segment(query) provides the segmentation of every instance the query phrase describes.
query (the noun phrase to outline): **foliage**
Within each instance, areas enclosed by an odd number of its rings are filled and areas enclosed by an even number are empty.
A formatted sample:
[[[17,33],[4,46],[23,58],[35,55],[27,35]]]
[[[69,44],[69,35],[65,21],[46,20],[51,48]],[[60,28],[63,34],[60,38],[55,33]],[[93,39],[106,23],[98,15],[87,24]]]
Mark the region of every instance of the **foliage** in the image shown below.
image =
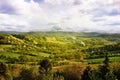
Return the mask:
[[[34,67],[29,69],[23,68],[20,74],[20,77],[24,80],[42,80],[38,78],[41,78],[39,76],[38,69],[37,71],[36,67]]]
[[[114,80],[115,78],[116,77],[112,74],[109,63],[109,59],[107,55],[107,53],[105,57],[104,64],[100,66],[99,67],[98,71],[99,77],[100,79],[105,80]]]
[[[83,68],[81,66],[77,65],[72,65],[74,66],[70,66],[66,68],[63,72],[64,80],[81,80],[81,79],[83,72]]]
[[[120,80],[120,65],[118,64],[114,64],[113,71],[114,76],[115,75],[118,80]]]
[[[0,62],[0,80],[12,80],[12,79],[11,75],[7,72],[7,67],[4,63]]]
[[[52,64],[48,59],[44,59],[40,61],[39,72],[42,77],[42,80],[47,79],[45,80],[50,80],[50,78],[52,74]]]

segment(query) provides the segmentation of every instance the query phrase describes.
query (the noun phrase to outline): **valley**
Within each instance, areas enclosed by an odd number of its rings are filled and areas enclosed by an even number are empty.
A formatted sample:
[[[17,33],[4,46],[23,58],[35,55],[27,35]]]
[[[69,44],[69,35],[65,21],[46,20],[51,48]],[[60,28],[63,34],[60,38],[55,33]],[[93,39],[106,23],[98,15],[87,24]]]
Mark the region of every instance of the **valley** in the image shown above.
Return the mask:
[[[112,34],[90,33],[66,32],[30,32],[26,33],[22,32],[20,33],[14,32],[10,33],[4,32],[0,32],[0,62],[6,64],[9,68],[10,75],[11,74],[13,74],[12,77],[15,78],[19,76],[22,69],[23,68],[24,68],[28,70],[33,67],[37,67],[38,69],[39,63],[39,62],[45,59],[49,60],[51,63],[53,69],[53,73],[55,70],[56,72],[60,70],[60,71],[65,69],[65,70],[69,72],[71,70],[66,70],[66,68],[70,67],[70,69],[74,68],[71,66],[77,67],[78,70],[80,65],[81,66],[83,66],[79,69],[85,69],[87,66],[92,65],[92,69],[94,69],[93,65],[95,66],[95,70],[99,65],[103,65],[105,60],[106,56],[109,58],[109,62],[111,67],[112,67],[116,66],[112,64],[116,63],[120,64],[120,34]],[[59,75],[61,76],[60,79],[57,79],[55,76],[55,80],[65,80],[65,76],[63,76]],[[12,69],[10,68],[17,66],[17,69],[15,69],[13,68],[13,71],[11,71]],[[16,70],[19,72],[17,73],[15,73],[14,70]],[[18,79],[13,79],[16,80],[20,80]],[[66,74],[67,76],[67,73],[63,73]],[[51,79],[52,80],[53,76]]]

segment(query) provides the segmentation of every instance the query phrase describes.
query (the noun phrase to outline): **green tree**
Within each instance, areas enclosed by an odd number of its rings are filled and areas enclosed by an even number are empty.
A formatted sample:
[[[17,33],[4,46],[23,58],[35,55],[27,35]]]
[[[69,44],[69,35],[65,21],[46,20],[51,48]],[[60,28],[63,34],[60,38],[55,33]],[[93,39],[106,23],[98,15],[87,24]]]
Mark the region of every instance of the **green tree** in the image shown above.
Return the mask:
[[[12,80],[12,79],[11,75],[7,72],[7,67],[4,63],[0,62],[0,80]]]
[[[1,62],[0,63],[0,75],[2,75],[6,74],[7,70],[7,68],[5,64]]]
[[[86,68],[83,73],[82,78],[82,80],[99,80],[98,73],[96,69],[91,69],[91,67],[90,66],[86,67]]]
[[[116,77],[118,80],[120,80],[120,65],[116,64],[114,64],[115,67],[113,69],[113,73]]]
[[[46,80],[50,80],[50,78],[52,74],[51,75],[52,71],[52,62],[51,61],[47,59],[44,59],[40,61],[39,72],[42,77],[43,75],[43,80],[45,79]]]
[[[21,72],[20,73],[21,78],[24,80],[41,80],[40,76],[39,75],[38,69],[35,67],[31,68],[28,69],[24,68],[23,68]]]
[[[29,59],[27,55],[21,55],[23,56],[19,56],[19,61],[21,62],[25,62],[29,61]]]
[[[109,59],[107,55],[107,53],[105,57],[104,64],[100,66],[99,66],[98,70],[99,78],[102,80],[115,80],[115,77],[110,70],[111,70],[110,67],[109,63]]]
[[[91,68],[88,66],[84,71],[82,76],[82,80],[92,80],[91,72]]]
[[[63,70],[58,70],[54,72],[53,75],[53,80],[64,80],[63,74]]]

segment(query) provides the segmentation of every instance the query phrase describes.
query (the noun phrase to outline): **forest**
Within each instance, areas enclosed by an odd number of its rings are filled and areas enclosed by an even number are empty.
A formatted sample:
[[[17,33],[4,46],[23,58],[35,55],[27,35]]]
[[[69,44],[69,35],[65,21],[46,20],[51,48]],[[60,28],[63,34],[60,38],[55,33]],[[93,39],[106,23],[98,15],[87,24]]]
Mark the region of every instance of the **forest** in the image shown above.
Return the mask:
[[[120,80],[120,34],[109,34],[105,33],[85,32],[64,32],[60,31],[48,32],[7,32],[3,31],[5,32],[0,32],[0,80]]]

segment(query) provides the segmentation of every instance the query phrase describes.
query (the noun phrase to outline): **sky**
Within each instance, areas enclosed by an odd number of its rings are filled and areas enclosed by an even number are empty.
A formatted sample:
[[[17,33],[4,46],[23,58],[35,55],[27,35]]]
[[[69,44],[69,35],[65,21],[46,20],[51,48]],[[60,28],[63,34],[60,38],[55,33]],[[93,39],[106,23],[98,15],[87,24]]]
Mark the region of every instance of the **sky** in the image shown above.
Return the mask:
[[[22,32],[37,31],[65,31],[84,32],[88,32],[115,33],[120,33],[120,0],[0,0],[0,31],[18,31]]]

